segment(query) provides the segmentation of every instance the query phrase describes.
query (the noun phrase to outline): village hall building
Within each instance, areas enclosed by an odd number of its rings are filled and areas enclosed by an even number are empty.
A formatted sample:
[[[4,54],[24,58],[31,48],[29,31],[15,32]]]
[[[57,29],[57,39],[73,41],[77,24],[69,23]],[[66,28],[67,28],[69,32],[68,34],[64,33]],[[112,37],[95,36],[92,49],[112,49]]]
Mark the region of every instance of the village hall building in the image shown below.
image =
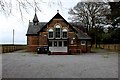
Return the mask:
[[[27,51],[36,52],[36,50],[38,47],[42,47],[47,46],[49,51],[52,53],[50,54],[72,54],[81,53],[90,52],[91,48],[91,43],[90,45],[91,37],[88,36],[88,35],[78,28],[78,27],[82,27],[79,25],[75,26],[74,23],[70,22],[70,23],[65,20],[59,13],[59,11],[57,11],[56,15],[48,22],[39,22],[36,12],[35,14],[32,22],[29,21],[29,24],[26,36],[27,36]]]

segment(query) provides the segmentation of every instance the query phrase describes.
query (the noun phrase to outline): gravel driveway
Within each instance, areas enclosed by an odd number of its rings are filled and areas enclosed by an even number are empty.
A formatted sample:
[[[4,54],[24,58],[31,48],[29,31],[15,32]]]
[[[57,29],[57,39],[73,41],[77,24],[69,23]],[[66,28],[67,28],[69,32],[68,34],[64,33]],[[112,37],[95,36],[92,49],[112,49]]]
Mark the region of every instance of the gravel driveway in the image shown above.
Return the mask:
[[[45,54],[41,54],[37,55],[27,52],[23,51],[17,51],[13,53],[7,53],[2,55],[2,77],[5,78],[118,78],[118,54],[114,52],[104,52],[90,53],[78,55],[51,55],[49,56]],[[109,55],[106,54],[109,53]]]

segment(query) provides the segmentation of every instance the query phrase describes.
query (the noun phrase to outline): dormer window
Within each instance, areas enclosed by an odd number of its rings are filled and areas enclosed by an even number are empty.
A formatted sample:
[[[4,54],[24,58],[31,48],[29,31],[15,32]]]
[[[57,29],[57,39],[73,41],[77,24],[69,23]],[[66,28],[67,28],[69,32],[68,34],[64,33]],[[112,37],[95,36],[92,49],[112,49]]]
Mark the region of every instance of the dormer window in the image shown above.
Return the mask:
[[[53,29],[49,29],[48,31],[49,35],[48,33],[48,38],[53,38],[54,37],[53,34]]]
[[[55,28],[55,38],[60,38],[60,36],[61,30],[59,25],[56,25]]]
[[[62,32],[62,36],[63,38],[67,38],[67,29],[63,29]]]

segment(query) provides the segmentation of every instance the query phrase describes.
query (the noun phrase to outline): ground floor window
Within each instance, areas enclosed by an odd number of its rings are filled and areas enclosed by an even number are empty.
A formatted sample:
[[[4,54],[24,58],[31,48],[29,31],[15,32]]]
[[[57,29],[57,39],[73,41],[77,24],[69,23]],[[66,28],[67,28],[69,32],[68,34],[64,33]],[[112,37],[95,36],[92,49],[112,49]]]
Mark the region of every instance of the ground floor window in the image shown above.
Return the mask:
[[[64,46],[67,46],[67,41],[64,41]]]
[[[49,41],[49,46],[52,47],[52,41]]]
[[[71,44],[73,44],[73,40],[71,40]]]
[[[86,45],[86,41],[81,41],[81,45]]]
[[[62,47],[62,41],[59,41],[59,47]]]
[[[54,46],[57,47],[57,41],[54,41]]]
[[[49,46],[52,47],[64,47],[68,45],[67,41],[49,41]]]

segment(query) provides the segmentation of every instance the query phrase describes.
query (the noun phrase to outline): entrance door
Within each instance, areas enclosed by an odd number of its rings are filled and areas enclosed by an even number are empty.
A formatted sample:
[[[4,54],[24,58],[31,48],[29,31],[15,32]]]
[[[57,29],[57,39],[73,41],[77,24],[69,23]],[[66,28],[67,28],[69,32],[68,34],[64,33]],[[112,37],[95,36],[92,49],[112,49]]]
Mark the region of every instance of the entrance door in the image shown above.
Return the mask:
[[[52,40],[50,41],[49,42],[49,51],[54,52],[67,52],[68,49],[67,44],[67,40],[56,40],[58,41],[54,40],[55,41]]]

